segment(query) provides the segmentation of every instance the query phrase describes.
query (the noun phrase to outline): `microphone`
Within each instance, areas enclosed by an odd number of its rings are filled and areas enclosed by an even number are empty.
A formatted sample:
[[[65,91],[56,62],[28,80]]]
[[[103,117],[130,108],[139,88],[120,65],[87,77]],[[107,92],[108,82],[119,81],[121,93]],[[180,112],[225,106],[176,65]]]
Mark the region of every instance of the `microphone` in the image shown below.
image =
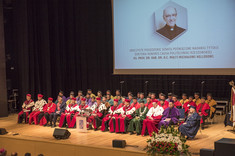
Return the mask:
[[[120,81],[121,85],[122,84],[126,81]]]

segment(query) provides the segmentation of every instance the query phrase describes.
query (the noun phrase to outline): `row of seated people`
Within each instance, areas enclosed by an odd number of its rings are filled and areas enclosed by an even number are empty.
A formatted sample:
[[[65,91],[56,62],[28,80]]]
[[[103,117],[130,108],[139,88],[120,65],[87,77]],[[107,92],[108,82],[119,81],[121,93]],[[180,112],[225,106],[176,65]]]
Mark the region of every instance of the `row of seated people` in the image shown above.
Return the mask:
[[[95,98],[98,97],[102,99],[102,103],[106,103],[107,101],[112,107],[114,100],[114,99],[118,99],[118,104],[120,104],[123,102],[123,98],[120,93],[120,90],[116,90],[115,96],[111,96],[111,91],[109,90],[106,91],[106,96],[102,96],[102,92],[100,91],[97,92],[97,97],[94,93],[93,94],[91,89],[88,89],[86,95],[85,94],[86,102],[87,106],[92,106],[95,102]],[[172,93],[168,93],[168,98],[165,100],[168,102],[174,102],[177,106],[178,108],[183,107],[185,108],[185,103],[191,102],[193,101],[196,105],[196,106],[200,104],[201,102],[200,95],[198,92],[194,93],[194,98],[193,96],[187,97],[187,94],[183,93],[182,95],[182,99],[178,101],[177,96],[173,95]],[[144,93],[140,92],[138,92],[136,98],[138,103],[140,103],[140,101],[144,101],[144,103],[150,102],[156,99],[160,101],[164,95],[163,93],[159,93],[157,98],[155,93],[149,92],[147,97],[145,99]],[[66,98],[61,90],[59,93],[59,96],[62,96],[64,102],[65,100],[67,105],[71,102],[71,99],[75,97],[76,99],[76,103],[79,105],[81,102],[81,98],[84,97],[83,93],[80,89],[76,97],[73,91],[71,91],[70,96]],[[210,118],[212,119],[214,116],[216,109],[216,101],[211,97],[213,96],[209,93],[208,92],[206,103],[209,104],[210,108]],[[135,101],[134,97],[132,93],[133,92],[128,92],[127,97],[130,101],[131,104]]]
[[[57,104],[53,103],[53,99],[49,97],[47,103],[43,99],[43,95],[38,94],[38,101],[34,103],[32,99],[30,94],[28,94],[25,101],[22,106],[22,110],[18,116],[18,123],[22,123],[23,119],[25,119],[25,123],[33,124],[31,123],[55,127],[56,125],[57,117],[60,116],[59,127],[65,127],[74,128],[76,125],[76,116],[82,116],[87,117],[88,122],[87,126],[90,130],[93,127],[96,131],[101,125],[101,131],[107,131],[119,133],[119,132],[123,133],[130,132],[132,135],[135,131],[139,136],[140,134],[144,135],[148,134],[151,135],[153,131],[157,132],[162,125],[167,126],[173,124],[177,124],[180,114],[178,109],[185,108],[185,114],[193,114],[188,110],[191,106],[195,108],[196,112],[203,118],[200,118],[202,126],[207,117],[209,116],[210,106],[205,102],[205,98],[201,98],[201,102],[198,106],[193,102],[192,97],[183,105],[177,100],[177,96],[173,96],[173,102],[169,102],[165,100],[165,95],[162,95],[160,100],[147,98],[146,104],[142,99],[138,104],[137,98],[133,98],[133,103],[131,104],[129,99],[123,98],[121,104],[118,104],[118,99],[114,99],[114,103],[111,107],[108,102],[102,104],[101,98],[97,97],[95,103],[89,107],[86,102],[87,99],[83,97],[80,104],[76,103],[76,98],[70,99],[70,103],[68,105],[63,101],[63,97],[59,95],[57,100]],[[191,128],[196,128],[191,124],[190,124]],[[197,117],[192,119],[198,119]],[[185,125],[183,123],[181,127]]]

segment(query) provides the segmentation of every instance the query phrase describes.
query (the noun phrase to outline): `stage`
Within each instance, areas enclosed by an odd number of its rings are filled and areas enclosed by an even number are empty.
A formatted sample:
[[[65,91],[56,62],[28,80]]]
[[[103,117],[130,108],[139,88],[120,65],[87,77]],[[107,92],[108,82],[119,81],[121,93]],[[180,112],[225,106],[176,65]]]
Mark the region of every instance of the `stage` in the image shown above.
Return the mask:
[[[143,150],[146,145],[146,140],[150,137],[148,136],[144,137],[140,136],[125,134],[120,134],[90,130],[86,133],[78,133],[76,129],[69,129],[71,135],[69,139],[65,140],[56,140],[52,135],[55,128],[23,124],[17,124],[17,115],[15,114],[8,117],[0,118],[0,128],[5,128],[9,133],[5,135],[0,135],[0,148],[4,148],[8,151],[8,155],[11,152],[18,152],[19,155],[24,155],[24,153],[29,152],[35,155],[42,153],[46,156],[51,155],[49,156],[55,155],[59,156],[68,155],[110,155],[114,156],[122,154],[122,156],[127,155],[134,156],[143,155],[147,155]],[[208,124],[204,130],[199,130],[198,134],[194,140],[188,140],[187,143],[190,147],[190,152],[194,155],[199,155],[200,148],[214,149],[214,142],[224,137],[229,138],[235,139],[235,134],[228,131],[232,129],[232,127],[224,127],[223,121],[225,116],[216,116],[213,124]],[[112,148],[112,139],[117,139],[126,140],[128,145],[134,145],[139,147],[127,147],[123,149],[116,148]],[[12,135],[15,133],[19,133],[19,135]]]

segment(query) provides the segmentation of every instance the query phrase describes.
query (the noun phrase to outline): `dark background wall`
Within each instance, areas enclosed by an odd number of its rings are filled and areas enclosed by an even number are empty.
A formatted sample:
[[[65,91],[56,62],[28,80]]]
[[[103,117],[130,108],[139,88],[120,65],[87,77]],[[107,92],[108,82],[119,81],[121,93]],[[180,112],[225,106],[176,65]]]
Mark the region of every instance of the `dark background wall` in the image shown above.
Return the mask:
[[[186,75],[182,76],[178,75],[113,75],[113,52],[112,29],[112,21],[111,0],[4,0],[5,37],[6,41],[6,55],[11,56],[7,63],[7,79],[11,88],[19,88],[21,100],[26,93],[30,93],[35,97],[38,92],[48,96],[56,97],[59,90],[63,90],[67,96],[71,90],[76,91],[81,90],[86,91],[87,88],[92,88],[93,92],[110,90],[114,93],[115,89],[120,89],[120,81],[125,81],[123,91],[124,95],[130,90],[135,93],[138,91],[144,91],[144,82],[149,80],[148,91],[157,92],[171,92],[171,83],[175,80],[175,93],[179,95],[185,92],[191,95],[196,91],[201,91],[201,82],[205,80],[204,93],[211,92],[216,98],[229,98],[230,94],[230,87],[227,82],[235,78],[234,76],[220,76]],[[9,69],[14,65],[14,70]]]

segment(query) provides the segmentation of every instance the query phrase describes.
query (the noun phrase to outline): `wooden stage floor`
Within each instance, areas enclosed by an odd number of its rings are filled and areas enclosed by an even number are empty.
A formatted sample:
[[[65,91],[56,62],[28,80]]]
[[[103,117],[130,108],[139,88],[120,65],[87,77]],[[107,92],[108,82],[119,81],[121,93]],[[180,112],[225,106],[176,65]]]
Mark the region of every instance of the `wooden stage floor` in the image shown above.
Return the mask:
[[[58,140],[54,139],[52,135],[54,130],[54,128],[39,126],[24,124],[16,124],[17,118],[17,114],[13,115],[9,115],[9,117],[0,118],[0,128],[6,128],[9,133],[3,137],[17,138],[21,139],[20,138],[28,140],[35,140],[51,142],[58,142],[62,144],[86,145],[98,147],[112,148],[112,139],[121,139],[126,140],[127,144],[132,145],[136,145],[139,147],[127,147],[123,150],[134,151],[139,151],[142,153],[144,148],[146,145],[146,140],[150,137],[145,135],[145,137],[133,135],[125,134],[118,134],[106,132],[97,131],[89,130],[88,133],[79,133],[74,129],[69,129],[71,135],[69,139],[65,140]],[[200,148],[204,148],[213,149],[214,147],[214,142],[222,138],[231,138],[235,139],[235,134],[227,130],[232,130],[232,127],[224,127],[223,121],[225,116],[215,116],[215,124],[208,124],[204,130],[199,131],[195,139],[193,140],[188,140],[187,143],[190,147],[190,152],[194,155],[199,155]],[[19,135],[13,136],[12,133],[19,133]]]

